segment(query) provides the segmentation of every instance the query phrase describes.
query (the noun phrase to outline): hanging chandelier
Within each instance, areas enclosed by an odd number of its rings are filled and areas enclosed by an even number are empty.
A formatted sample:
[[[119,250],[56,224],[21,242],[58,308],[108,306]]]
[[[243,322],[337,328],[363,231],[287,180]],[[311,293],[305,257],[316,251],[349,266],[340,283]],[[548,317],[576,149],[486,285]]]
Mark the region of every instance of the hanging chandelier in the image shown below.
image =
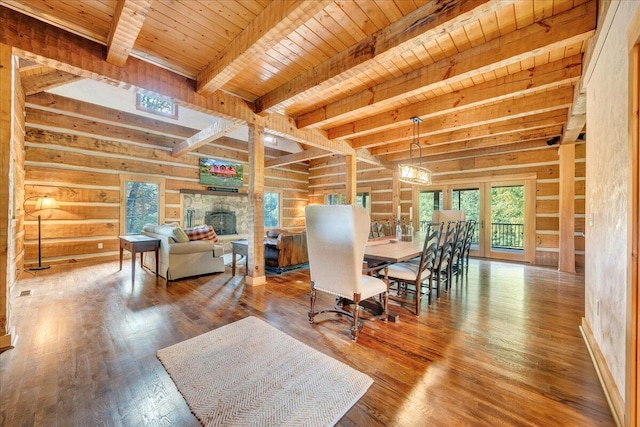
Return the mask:
[[[432,172],[428,169],[421,166],[422,153],[421,152],[421,147],[419,143],[419,127],[422,120],[418,117],[414,116],[411,119],[414,124],[413,129],[413,139],[410,145],[410,162],[408,163],[398,165],[399,175],[399,180],[410,184],[421,185],[428,185],[432,184],[431,178]],[[416,166],[413,162],[412,150],[414,145],[418,147],[419,151],[419,162]]]

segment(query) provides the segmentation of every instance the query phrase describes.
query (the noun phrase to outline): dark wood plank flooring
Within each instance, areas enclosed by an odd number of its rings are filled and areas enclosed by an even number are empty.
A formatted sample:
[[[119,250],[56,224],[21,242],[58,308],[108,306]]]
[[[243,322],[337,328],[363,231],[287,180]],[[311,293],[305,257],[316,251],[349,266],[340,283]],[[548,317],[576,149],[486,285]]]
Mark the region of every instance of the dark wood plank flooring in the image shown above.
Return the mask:
[[[175,281],[167,287],[162,279],[157,286],[153,275],[138,268],[135,286],[131,286],[129,268],[119,272],[117,261],[98,265],[54,266],[51,270],[24,274],[12,295],[30,289],[31,296],[12,296],[13,322],[19,333],[16,348],[0,353],[0,425],[13,426],[43,425],[192,426],[199,425],[155,355],[157,350],[253,314],[303,342],[371,376],[375,383],[340,421],[342,426],[611,426],[615,425],[578,328],[584,311],[583,277],[544,268],[507,263],[472,260],[467,278],[425,308],[418,319],[403,307],[393,306],[400,315],[400,323],[366,322],[357,344],[349,339],[347,322],[327,313],[315,326],[307,322],[309,279],[306,269],[269,277],[266,287],[246,287],[242,275],[231,278],[230,272]],[[318,304],[331,305],[332,299],[321,295]]]

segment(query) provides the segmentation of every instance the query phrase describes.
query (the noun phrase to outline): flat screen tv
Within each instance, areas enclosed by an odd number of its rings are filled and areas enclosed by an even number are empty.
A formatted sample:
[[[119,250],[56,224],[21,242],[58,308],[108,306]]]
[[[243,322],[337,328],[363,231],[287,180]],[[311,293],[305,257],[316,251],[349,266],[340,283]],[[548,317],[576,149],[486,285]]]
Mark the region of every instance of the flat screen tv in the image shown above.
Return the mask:
[[[199,183],[205,185],[215,187],[227,187],[240,188],[243,184],[243,166],[240,164],[224,161],[202,158],[199,159]]]

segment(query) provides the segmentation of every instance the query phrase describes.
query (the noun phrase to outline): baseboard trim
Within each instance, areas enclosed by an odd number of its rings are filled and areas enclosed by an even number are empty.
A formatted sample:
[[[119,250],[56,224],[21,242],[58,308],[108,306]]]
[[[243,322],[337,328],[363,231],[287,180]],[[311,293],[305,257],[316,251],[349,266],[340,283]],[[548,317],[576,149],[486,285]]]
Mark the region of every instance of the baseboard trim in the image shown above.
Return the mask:
[[[14,347],[17,339],[17,335],[15,333],[15,329],[12,327],[8,332],[8,333],[4,335],[0,335],[0,352],[10,349]]]
[[[624,402],[619,392],[611,373],[606,364],[603,356],[588,324],[583,316],[581,325],[579,328],[589,353],[606,398],[617,426],[624,427]]]

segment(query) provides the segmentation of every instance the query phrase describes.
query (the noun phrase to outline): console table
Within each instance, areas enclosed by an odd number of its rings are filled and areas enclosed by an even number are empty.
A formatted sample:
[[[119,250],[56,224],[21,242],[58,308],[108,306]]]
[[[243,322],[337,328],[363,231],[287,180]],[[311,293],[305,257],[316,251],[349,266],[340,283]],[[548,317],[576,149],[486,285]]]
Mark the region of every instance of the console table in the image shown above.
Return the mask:
[[[125,249],[132,253],[131,262],[131,276],[132,286],[134,285],[135,277],[135,262],[136,254],[140,253],[141,268],[143,265],[143,252],[155,251],[155,257],[156,285],[158,280],[158,276],[159,264],[158,265],[160,240],[158,239],[143,235],[128,235],[126,236],[119,236],[120,242],[120,266],[119,271],[122,270],[123,256],[123,250]]]

